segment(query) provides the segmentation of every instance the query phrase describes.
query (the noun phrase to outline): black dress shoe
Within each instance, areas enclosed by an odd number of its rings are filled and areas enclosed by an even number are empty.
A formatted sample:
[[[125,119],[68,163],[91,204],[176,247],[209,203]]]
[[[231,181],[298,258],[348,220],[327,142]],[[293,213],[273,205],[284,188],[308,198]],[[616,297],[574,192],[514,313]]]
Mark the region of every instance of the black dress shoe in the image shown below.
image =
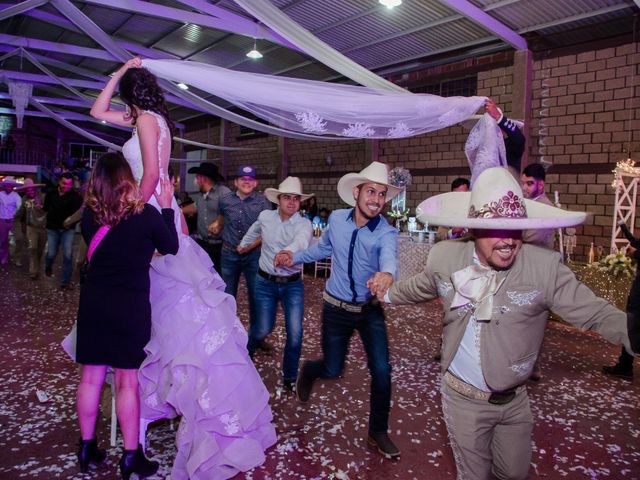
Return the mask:
[[[295,389],[297,399],[302,403],[307,403],[310,397],[314,381],[311,379],[305,376],[304,372],[305,368],[304,368],[307,362],[305,362],[297,378]]]
[[[613,376],[627,380],[632,381],[634,376],[633,369],[628,369],[624,368],[619,364],[611,366],[603,366],[602,370],[605,374]]]
[[[258,349],[262,351],[266,354],[271,354],[273,353],[275,349],[273,345],[265,340],[263,340],[258,344],[257,349]]]
[[[78,445],[78,452],[77,454],[81,472],[86,474],[90,463],[98,464],[104,461],[106,457],[106,451],[97,447],[97,440],[95,438],[91,440],[84,440],[80,439]]]
[[[146,458],[140,444],[136,450],[124,450],[124,451],[119,463],[120,470],[123,480],[129,480],[133,473],[137,474],[139,478],[144,478],[155,474],[159,467],[159,462],[151,461]]]
[[[391,458],[395,458],[400,456],[400,451],[390,438],[386,432],[369,432],[368,436],[367,441],[370,445],[376,447],[379,453]]]
[[[295,388],[296,380],[289,380],[285,379],[284,378],[283,383],[284,388],[290,392],[294,392]]]
[[[47,277],[51,277],[53,276],[52,269],[53,268],[45,268],[45,274]]]

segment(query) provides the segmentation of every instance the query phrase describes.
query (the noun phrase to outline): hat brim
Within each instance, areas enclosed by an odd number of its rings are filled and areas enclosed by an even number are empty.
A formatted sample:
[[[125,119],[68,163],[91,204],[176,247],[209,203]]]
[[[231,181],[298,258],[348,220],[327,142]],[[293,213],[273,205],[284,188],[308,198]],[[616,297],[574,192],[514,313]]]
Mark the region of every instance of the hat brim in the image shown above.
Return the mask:
[[[201,170],[200,167],[193,167],[188,170],[188,173],[193,174],[204,176],[213,180],[214,181],[220,181],[224,183],[225,179],[221,174],[217,173],[213,177],[209,174]]]
[[[278,196],[282,194],[287,194],[300,196],[300,201],[302,202],[306,200],[311,197],[315,196],[315,194],[303,194],[296,192],[287,192],[278,190],[274,188],[267,188],[263,193],[268,200],[275,204],[279,203],[278,202]]]
[[[14,188],[17,190],[24,190],[30,188],[41,188],[46,186],[46,184],[40,183],[36,184],[24,185]]]
[[[353,207],[356,205],[356,201],[353,195],[353,189],[365,183],[375,183],[387,186],[388,188],[385,203],[396,197],[404,188],[394,186],[387,183],[368,178],[363,176],[358,173],[348,173],[339,180],[337,188],[339,196],[344,202]]]
[[[418,220],[431,225],[477,229],[521,230],[528,229],[550,229],[568,227],[582,224],[586,219],[588,213],[569,211],[524,198],[525,207],[527,212],[527,218],[468,218],[468,214],[471,192],[450,192],[433,196],[421,202],[416,211]]]

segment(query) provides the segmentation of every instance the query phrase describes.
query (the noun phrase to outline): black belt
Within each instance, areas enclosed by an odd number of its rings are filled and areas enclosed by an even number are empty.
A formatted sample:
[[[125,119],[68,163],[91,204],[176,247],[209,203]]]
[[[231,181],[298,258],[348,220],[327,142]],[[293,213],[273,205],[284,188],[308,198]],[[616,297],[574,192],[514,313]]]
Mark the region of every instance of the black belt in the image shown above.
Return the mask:
[[[257,273],[262,277],[270,281],[277,283],[290,283],[299,280],[301,277],[301,273],[297,273],[289,276],[282,276],[272,275],[259,268]]]

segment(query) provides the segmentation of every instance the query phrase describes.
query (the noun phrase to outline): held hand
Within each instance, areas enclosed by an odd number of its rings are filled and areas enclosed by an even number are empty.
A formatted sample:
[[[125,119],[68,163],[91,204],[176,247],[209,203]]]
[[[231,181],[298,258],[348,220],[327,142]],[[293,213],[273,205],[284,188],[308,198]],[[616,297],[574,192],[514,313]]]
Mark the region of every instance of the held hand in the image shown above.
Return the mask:
[[[221,224],[218,220],[214,220],[207,228],[208,233],[211,235],[216,236],[220,234],[222,229],[222,225]]]
[[[368,280],[366,285],[369,289],[372,294],[373,295],[379,298],[382,298],[393,283],[393,277],[390,273],[386,272],[376,272],[373,277]]]
[[[283,266],[289,267],[293,266],[293,252],[287,250],[283,250],[278,253],[274,258],[274,267]]]
[[[122,66],[117,72],[118,75],[121,76],[130,68],[141,68],[142,66],[142,61],[139,57],[135,57],[130,59],[122,65]]]
[[[621,226],[620,227],[627,224],[626,223],[624,220],[620,220],[619,222],[618,220],[617,226]]]
[[[164,179],[160,181],[160,193],[153,192],[158,203],[161,208],[171,208],[173,197],[174,191],[174,187],[172,182],[168,179]]]
[[[236,249],[239,254],[243,254],[247,253],[250,249],[247,245],[247,247],[243,247],[239,245],[238,245]]]
[[[501,117],[501,113],[494,101],[490,98],[488,98],[485,103],[485,111],[493,118],[497,121]]]

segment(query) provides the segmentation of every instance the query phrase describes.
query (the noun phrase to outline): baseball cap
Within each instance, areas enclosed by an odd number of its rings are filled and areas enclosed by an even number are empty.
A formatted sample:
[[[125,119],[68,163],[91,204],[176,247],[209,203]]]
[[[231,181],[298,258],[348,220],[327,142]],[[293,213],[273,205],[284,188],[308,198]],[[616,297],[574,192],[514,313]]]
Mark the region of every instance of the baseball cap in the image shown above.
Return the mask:
[[[254,167],[250,165],[244,165],[239,168],[237,177],[250,177],[255,179],[256,177],[256,171]]]

